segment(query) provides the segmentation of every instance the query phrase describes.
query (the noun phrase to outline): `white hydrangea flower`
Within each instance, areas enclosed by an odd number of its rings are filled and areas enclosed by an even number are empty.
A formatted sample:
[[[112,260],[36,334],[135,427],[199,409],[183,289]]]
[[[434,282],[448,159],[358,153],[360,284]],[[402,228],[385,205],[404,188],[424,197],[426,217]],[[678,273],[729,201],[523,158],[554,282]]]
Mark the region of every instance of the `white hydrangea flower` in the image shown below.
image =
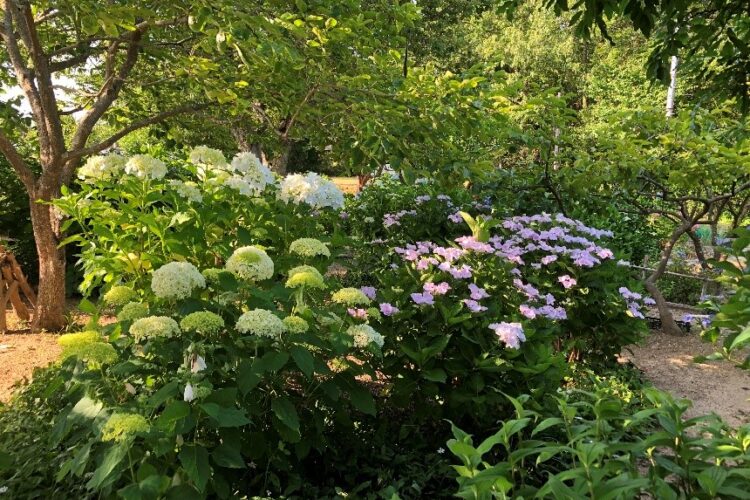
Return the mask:
[[[287,327],[281,319],[270,311],[262,309],[254,309],[241,315],[236,324],[237,330],[242,333],[248,333],[275,339],[279,338],[283,333],[287,331]]]
[[[289,251],[303,257],[314,257],[319,255],[327,257],[330,257],[330,251],[327,247],[326,244],[315,238],[300,238],[290,243]]]
[[[123,170],[126,162],[126,158],[118,154],[107,154],[109,155],[94,156],[89,158],[86,162],[78,171],[78,178],[82,180],[108,180]]]
[[[203,201],[203,197],[200,188],[195,182],[189,181],[185,182],[178,180],[170,180],[169,185],[176,191],[179,196],[195,203],[200,203]]]
[[[344,194],[333,182],[323,177],[316,173],[310,172],[303,174],[293,174],[289,175],[282,180],[278,194],[279,199],[287,203],[293,202],[298,204],[303,202],[315,208],[342,208],[344,203]]]
[[[179,335],[181,331],[176,321],[170,317],[162,316],[151,316],[139,319],[133,322],[129,329],[129,334],[138,342],[144,339],[157,337],[166,338],[174,337]]]
[[[231,163],[231,171],[245,175],[249,175],[262,181],[266,184],[273,184],[275,180],[274,174],[267,166],[263,164],[257,156],[251,152],[239,152],[233,159]]]
[[[156,180],[164,178],[167,172],[167,168],[164,162],[149,155],[139,154],[131,157],[124,166],[125,173],[135,176],[142,179],[149,179]]]
[[[223,180],[223,185],[236,190],[242,195],[250,197],[257,196],[261,193],[265,186],[257,184],[251,179],[249,179],[245,176],[233,175]]]
[[[152,290],[157,297],[172,300],[180,300],[190,297],[196,288],[205,288],[206,284],[205,279],[195,266],[186,262],[170,262],[153,272],[151,286]]]
[[[270,279],[274,273],[274,263],[264,250],[251,246],[237,248],[227,261],[225,265],[226,269],[242,279],[250,281],[260,281]]]
[[[190,162],[196,165],[207,165],[216,167],[225,168],[227,164],[226,159],[221,151],[216,149],[210,148],[204,145],[200,145],[192,149],[188,157]]]
[[[384,339],[382,335],[376,331],[370,326],[366,324],[351,325],[347,330],[347,334],[353,337],[355,347],[363,348],[372,343],[376,344],[378,347],[382,347],[384,343]]]

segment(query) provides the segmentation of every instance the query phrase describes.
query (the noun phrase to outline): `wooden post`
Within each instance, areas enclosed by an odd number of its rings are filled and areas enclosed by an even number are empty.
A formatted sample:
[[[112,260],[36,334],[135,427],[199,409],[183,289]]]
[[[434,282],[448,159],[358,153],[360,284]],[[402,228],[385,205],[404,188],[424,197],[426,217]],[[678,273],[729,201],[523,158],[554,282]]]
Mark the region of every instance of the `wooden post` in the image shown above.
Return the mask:
[[[9,252],[0,244],[0,333],[5,333],[7,330],[7,320],[6,316],[8,304],[11,304],[19,319],[26,321],[30,320],[31,316],[29,309],[20,294],[24,294],[30,306],[35,309],[36,307],[36,295],[26,279],[18,263],[12,253]]]

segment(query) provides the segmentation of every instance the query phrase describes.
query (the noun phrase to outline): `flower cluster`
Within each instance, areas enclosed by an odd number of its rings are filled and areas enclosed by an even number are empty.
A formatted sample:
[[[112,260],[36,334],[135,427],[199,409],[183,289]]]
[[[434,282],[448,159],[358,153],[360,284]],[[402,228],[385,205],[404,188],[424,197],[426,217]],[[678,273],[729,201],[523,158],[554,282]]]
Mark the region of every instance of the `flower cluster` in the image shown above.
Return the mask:
[[[83,166],[78,169],[78,177],[82,180],[108,180],[117,175],[125,168],[126,158],[117,154],[108,154],[110,155],[94,156],[89,158]]]
[[[402,210],[395,213],[387,213],[384,215],[383,222],[384,227],[388,228],[395,225],[397,226],[400,225],[400,219],[407,215],[412,216],[416,216],[417,212],[414,210]]]
[[[206,311],[198,311],[189,314],[180,321],[180,328],[184,331],[192,331],[204,335],[210,335],[218,333],[224,328],[225,324],[222,317],[212,312]]]
[[[199,186],[194,182],[190,181],[170,180],[169,184],[179,196],[191,202],[200,203],[203,201],[203,196]]]
[[[521,324],[516,322],[511,323],[505,322],[501,322],[499,323],[494,323],[489,325],[489,327],[508,348],[515,349],[519,349],[521,342],[527,341]]]
[[[292,288],[304,287],[321,289],[326,288],[325,282],[323,277],[317,269],[308,265],[302,265],[290,269],[288,273],[289,278],[286,282],[285,287]]]
[[[79,346],[101,341],[102,339],[101,335],[95,331],[82,331],[84,332],[79,332],[61,335],[57,340],[57,343],[64,348]]]
[[[125,173],[143,179],[147,179],[158,180],[164,178],[167,172],[167,168],[164,162],[149,155],[139,154],[129,158],[124,167]]]
[[[654,305],[655,301],[649,297],[643,297],[640,293],[634,292],[623,286],[617,290],[626,302],[628,310],[628,314],[634,317],[641,319],[645,318],[641,310],[644,305]]]
[[[145,433],[150,430],[150,426],[146,418],[140,415],[131,413],[113,413],[104,425],[102,429],[101,441],[106,441],[125,442],[135,437],[139,434]]]
[[[170,338],[178,336],[181,331],[176,321],[170,317],[162,316],[148,316],[150,317],[141,318],[133,322],[129,329],[129,332],[136,342],[140,342],[146,339],[157,338]]]
[[[130,302],[125,305],[121,309],[117,316],[118,321],[122,322],[127,321],[133,321],[145,317],[149,315],[149,308],[147,304],[140,303],[134,302]]]
[[[242,333],[246,333],[277,339],[285,332],[287,331],[287,327],[281,319],[270,311],[262,309],[255,309],[244,313],[239,318],[236,324],[236,329]]]
[[[292,174],[287,176],[282,180],[278,194],[279,199],[287,203],[293,202],[298,204],[305,203],[315,208],[333,208],[338,209],[343,207],[344,201],[344,196],[342,191],[331,181],[323,177],[316,173],[310,172],[303,174]]]
[[[308,322],[304,319],[298,316],[288,316],[282,320],[288,332],[293,333],[303,333],[309,330],[309,326]]]
[[[117,285],[109,289],[103,296],[105,303],[111,306],[120,307],[135,299],[137,295],[133,289],[127,286]]]
[[[333,302],[348,306],[365,305],[369,305],[371,301],[360,289],[352,288],[342,288],[334,293],[331,298]]]
[[[345,332],[353,338],[354,346],[358,348],[364,348],[373,343],[379,347],[382,347],[384,343],[384,339],[382,335],[376,331],[370,326],[366,324],[352,325]]]
[[[290,244],[289,251],[298,255],[309,258],[319,256],[330,257],[330,251],[326,245],[326,244],[315,238],[301,238],[294,241]]]
[[[169,300],[180,300],[190,297],[195,289],[206,287],[205,279],[195,266],[186,262],[172,262],[162,266],[153,273],[151,285],[152,290],[157,297]]]
[[[117,360],[118,356],[116,351],[112,345],[108,343],[98,341],[86,342],[81,341],[67,346],[65,346],[61,354],[62,359],[75,356],[79,359],[98,365],[109,364]]]
[[[225,266],[227,270],[231,272],[238,277],[247,281],[261,281],[272,278],[274,271],[274,263],[264,250],[251,246],[247,246],[236,249],[227,261]]]
[[[188,158],[190,162],[196,165],[205,165],[217,167],[224,167],[227,163],[225,156],[220,150],[214,149],[204,145],[193,148],[189,154]]]

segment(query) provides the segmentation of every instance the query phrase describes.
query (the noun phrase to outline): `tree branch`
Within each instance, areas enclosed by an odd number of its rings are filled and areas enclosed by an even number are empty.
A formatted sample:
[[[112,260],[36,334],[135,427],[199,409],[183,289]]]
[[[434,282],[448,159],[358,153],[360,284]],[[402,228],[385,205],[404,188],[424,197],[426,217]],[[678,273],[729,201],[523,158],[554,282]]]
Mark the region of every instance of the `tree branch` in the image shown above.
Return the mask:
[[[65,181],[71,178],[79,160],[86,156],[98,153],[107,148],[115,144],[118,140],[134,131],[165,120],[176,115],[199,111],[209,106],[209,103],[197,103],[171,109],[132,123],[128,126],[123,128],[103,141],[87,147],[69,151],[63,158],[65,162]]]
[[[35,176],[18,152],[16,148],[2,131],[0,131],[0,149],[11,165],[24,185],[29,195],[32,196],[35,189]]]

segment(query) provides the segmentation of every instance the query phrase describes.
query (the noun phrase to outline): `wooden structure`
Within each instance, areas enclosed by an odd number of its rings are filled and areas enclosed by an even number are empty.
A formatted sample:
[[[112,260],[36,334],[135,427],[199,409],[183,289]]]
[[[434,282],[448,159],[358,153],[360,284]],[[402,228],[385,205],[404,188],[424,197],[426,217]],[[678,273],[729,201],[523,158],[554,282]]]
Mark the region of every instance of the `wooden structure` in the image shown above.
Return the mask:
[[[0,333],[5,333],[7,329],[6,315],[9,304],[13,307],[19,319],[27,321],[31,318],[29,307],[34,308],[36,304],[36,295],[27,281],[20,267],[13,254],[0,245]],[[21,294],[24,295],[28,304],[22,300]]]

